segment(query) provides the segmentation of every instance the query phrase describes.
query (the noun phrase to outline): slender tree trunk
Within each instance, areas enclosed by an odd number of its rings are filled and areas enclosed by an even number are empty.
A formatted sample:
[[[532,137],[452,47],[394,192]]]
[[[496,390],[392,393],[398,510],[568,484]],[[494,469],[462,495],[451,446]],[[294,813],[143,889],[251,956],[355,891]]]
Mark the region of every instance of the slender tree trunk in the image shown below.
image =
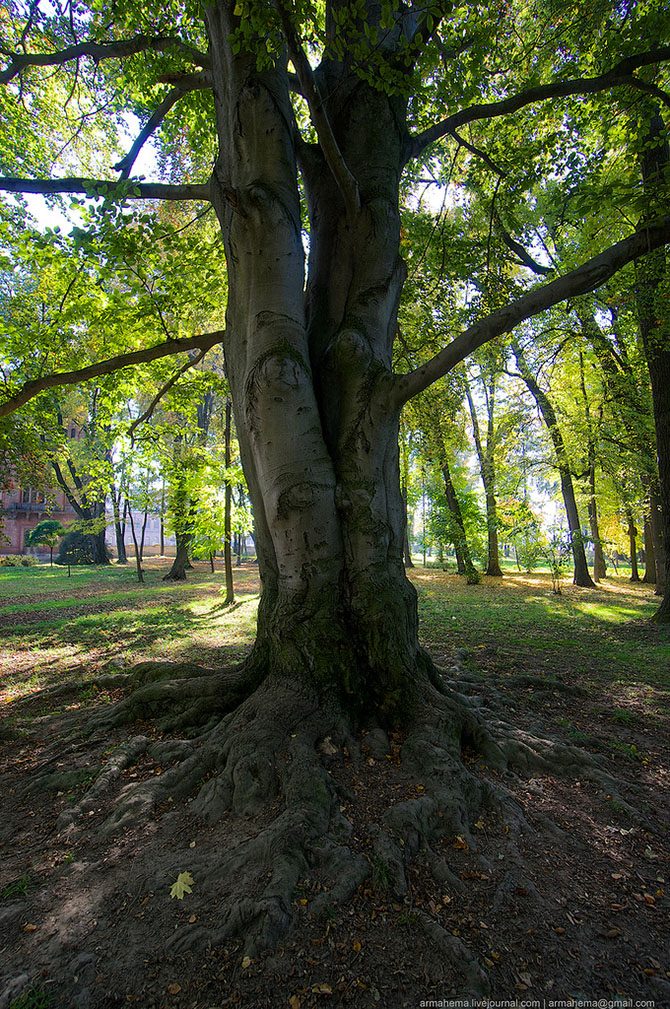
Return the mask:
[[[140,545],[140,559],[143,560],[143,554],[145,541],[145,537],[149,511],[147,506],[144,510],[143,517],[143,521],[141,530]]]
[[[128,513],[134,549],[137,575],[139,583],[144,583],[144,573],[142,567],[142,560],[141,551],[138,542],[132,509],[130,506],[128,509]]]
[[[225,486],[224,517],[224,562],[226,591],[225,604],[230,606],[234,601],[234,589],[232,563],[231,534],[232,487],[227,475]],[[231,401],[227,397],[225,405],[224,452],[224,463],[228,474],[231,464],[231,446],[232,406]]]
[[[656,584],[656,565],[655,558],[654,539],[652,531],[652,526],[649,514],[645,514],[643,531],[644,543],[645,572],[642,581],[647,584]]]
[[[588,570],[580,522],[568,456],[558,424],[555,412],[551,403],[533,376],[519,345],[513,341],[512,347],[522,378],[535,400],[551,438],[554,447],[560,479],[563,499],[566,512],[574,565],[574,584],[583,587],[596,587]]]
[[[465,387],[472,421],[475,444],[485,493],[487,521],[487,561],[486,574],[495,577],[502,577],[503,573],[500,566],[499,553],[497,507],[495,488],[496,477],[494,452],[495,448],[495,430],[494,423],[495,401],[495,377],[491,376],[489,386],[483,381],[486,396],[487,414],[487,437],[485,446],[481,436],[478,417],[469,387]]]
[[[450,514],[453,533],[452,540],[456,555],[458,573],[467,577],[468,583],[475,583],[479,581],[479,576],[473,563],[467,540],[460,504],[453,483],[447,461],[445,460],[441,469],[445,488],[445,497]]]
[[[596,583],[606,576],[606,567],[599,528],[596,489],[596,450],[589,398],[587,393],[583,355],[580,351],[580,377],[585,416],[587,437],[588,478],[589,494],[587,507],[594,552],[593,579]]]
[[[125,543],[124,530],[121,520],[120,509],[121,491],[117,489],[115,483],[111,483],[110,494],[112,503],[117,554],[117,564],[123,565],[127,563],[127,557]]]
[[[637,551],[637,539],[638,531],[634,523],[633,515],[629,512],[627,516],[628,527],[627,531],[629,539],[629,546],[631,569],[631,582],[640,582],[640,577],[638,568]]]

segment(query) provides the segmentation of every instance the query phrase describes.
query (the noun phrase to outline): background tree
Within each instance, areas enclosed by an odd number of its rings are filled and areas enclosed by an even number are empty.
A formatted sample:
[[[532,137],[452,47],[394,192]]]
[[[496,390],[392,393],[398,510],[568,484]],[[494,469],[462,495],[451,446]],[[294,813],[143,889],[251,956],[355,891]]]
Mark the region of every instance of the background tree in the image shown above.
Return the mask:
[[[50,565],[53,566],[53,551],[59,540],[66,532],[65,528],[58,520],[46,519],[38,523],[29,533],[26,538],[26,544],[29,546],[38,546],[43,544],[49,547],[50,553]]]

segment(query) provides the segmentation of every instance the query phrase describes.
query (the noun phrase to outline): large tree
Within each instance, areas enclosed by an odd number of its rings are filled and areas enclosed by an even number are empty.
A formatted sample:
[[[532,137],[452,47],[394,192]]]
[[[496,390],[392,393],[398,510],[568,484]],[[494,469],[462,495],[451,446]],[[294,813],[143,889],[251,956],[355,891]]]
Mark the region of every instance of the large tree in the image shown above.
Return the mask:
[[[608,235],[599,253],[549,282],[539,283],[506,304],[487,308],[433,357],[405,375],[394,372],[391,361],[406,270],[401,253],[401,200],[449,141],[493,171],[499,167],[483,148],[507,140],[510,162],[554,169],[550,153],[571,102],[590,95],[595,115],[605,115],[611,90],[655,91],[670,50],[652,42],[667,28],[653,3],[630,9],[607,3],[554,16],[552,5],[463,6],[333,0],[324,4],[215,0],[200,6],[167,2],[155,15],[143,5],[97,3],[44,14],[38,4],[12,3],[14,40],[4,40],[3,105],[27,140],[21,158],[6,149],[0,189],[13,193],[82,194],[129,201],[150,199],[211,202],[220,224],[229,276],[225,334],[174,338],[54,374],[11,375],[0,415],[9,413],[45,389],[101,375],[116,367],[223,342],[242,460],[253,504],[262,591],[255,648],[241,670],[145,685],[114,709],[113,718],[169,711],[169,725],[206,726],[197,743],[170,744],[173,766],[149,786],[126,793],[109,827],[137,818],[160,799],[200,787],[192,811],[206,818],[258,810],[279,792],[283,811],[251,841],[223,854],[215,871],[230,878],[230,896],[214,939],[244,930],[248,949],[274,941],[290,922],[292,889],[310,862],[323,864],[337,898],[347,895],[369,868],[351,846],[323,760],[344,746],[356,749],[351,732],[363,722],[382,747],[385,727],[406,723],[403,761],[425,777],[425,794],[391,809],[373,845],[387,864],[397,893],[404,888],[404,861],[423,837],[452,827],[467,833],[469,814],[494,795],[460,763],[460,744],[473,745],[496,765],[544,763],[540,746],[487,723],[448,687],[418,642],[417,601],[403,568],[404,507],[399,484],[398,429],[401,407],[485,343],[562,300],[594,290],[625,265],[670,241],[670,218],[660,215],[636,230]],[[66,109],[70,91],[87,115],[71,163],[94,164],[90,123],[97,107],[109,118],[140,110],[142,131],[117,166],[121,179],[44,175],[54,156],[46,132],[29,132],[27,117],[53,106],[58,80]],[[165,139],[168,183],[132,180],[136,155],[152,133]],[[212,933],[190,929],[183,944],[212,939]],[[203,172],[214,151],[212,174],[175,180],[177,173]],[[29,88],[34,93],[28,114],[22,103]]]

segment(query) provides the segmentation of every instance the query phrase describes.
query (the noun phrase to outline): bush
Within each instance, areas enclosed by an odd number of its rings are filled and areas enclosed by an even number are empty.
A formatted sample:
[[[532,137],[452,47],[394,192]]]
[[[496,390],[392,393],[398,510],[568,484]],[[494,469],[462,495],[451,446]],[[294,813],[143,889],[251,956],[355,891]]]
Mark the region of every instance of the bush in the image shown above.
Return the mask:
[[[78,531],[73,531],[66,534],[61,542],[58,556],[55,562],[60,565],[83,565],[95,563],[94,546],[91,536]]]
[[[36,557],[29,555],[0,555],[0,566],[7,567],[30,567],[38,565],[39,561]]]

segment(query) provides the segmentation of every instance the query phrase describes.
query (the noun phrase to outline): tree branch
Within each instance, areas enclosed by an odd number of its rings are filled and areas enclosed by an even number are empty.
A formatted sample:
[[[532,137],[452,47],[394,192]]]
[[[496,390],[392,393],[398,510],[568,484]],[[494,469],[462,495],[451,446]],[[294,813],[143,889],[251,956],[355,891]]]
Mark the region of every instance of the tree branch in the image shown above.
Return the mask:
[[[546,275],[553,272],[553,267],[544,266],[540,264],[529,254],[525,248],[510,235],[504,227],[498,214],[495,212],[494,217],[495,221],[505,245],[517,256],[521,264],[529,268],[537,275]]]
[[[633,71],[642,67],[670,60],[670,47],[665,46],[625,58],[609,71],[595,78],[580,78],[533,87],[499,101],[472,106],[458,111],[411,138],[409,158],[416,157],[427,147],[466,123],[494,118],[512,113],[532,103],[549,99],[573,95],[595,93],[614,87],[625,85],[647,88],[645,83],[633,76]]]
[[[349,215],[354,219],[360,210],[360,195],[357,182],[347,165],[340,150],[321,98],[318,92],[312,69],[297,36],[289,15],[283,4],[282,0],[278,0],[277,7],[291,60],[294,65],[302,94],[307,102],[314,127],[316,131],[323,154],[343,196]]]
[[[145,36],[139,35],[134,38],[103,43],[92,41],[82,42],[51,53],[19,53],[2,50],[2,54],[10,59],[10,63],[0,74],[0,84],[7,84],[24,70],[29,67],[60,66],[84,56],[89,56],[97,63],[105,59],[122,58],[149,50],[160,52],[175,50],[179,52],[196,65],[206,67],[210,65],[209,56],[188,45],[175,36]]]
[[[0,417],[9,415],[28,402],[40,393],[48,389],[65,385],[72,385],[137,364],[150,362],[157,359],[195,349],[207,350],[223,340],[225,335],[223,330],[187,338],[172,339],[151,347],[119,355],[73,371],[56,373],[26,382],[15,394],[0,404]]]
[[[115,196],[125,199],[155,199],[175,201],[211,201],[210,183],[170,184],[147,182],[130,182],[126,180],[112,181],[74,177],[49,180],[24,179],[13,177],[0,177],[0,191],[19,193],[31,193],[44,195],[73,194],[81,194],[94,198]]]
[[[135,430],[139,426],[150,418],[159,402],[176,383],[181,376],[201,361],[210,348],[206,347],[197,353],[193,358],[189,358],[185,364],[175,372],[167,382],[161,387],[153,398],[145,411],[133,421],[128,430],[128,434],[132,440]]]
[[[121,172],[121,180],[129,177],[135,162],[143,146],[161,124],[165,117],[176,103],[187,93],[208,87],[211,82],[211,75],[205,71],[197,74],[183,75],[175,84],[173,88],[154,111],[136,138],[127,154],[114,166],[115,170]]]
[[[622,240],[563,276],[530,292],[470,326],[428,362],[410,373],[395,378],[395,401],[400,406],[449,372],[468,355],[489,341],[511,330],[521,322],[538,314],[560,302],[595,290],[626,264],[670,242],[670,215]]]

